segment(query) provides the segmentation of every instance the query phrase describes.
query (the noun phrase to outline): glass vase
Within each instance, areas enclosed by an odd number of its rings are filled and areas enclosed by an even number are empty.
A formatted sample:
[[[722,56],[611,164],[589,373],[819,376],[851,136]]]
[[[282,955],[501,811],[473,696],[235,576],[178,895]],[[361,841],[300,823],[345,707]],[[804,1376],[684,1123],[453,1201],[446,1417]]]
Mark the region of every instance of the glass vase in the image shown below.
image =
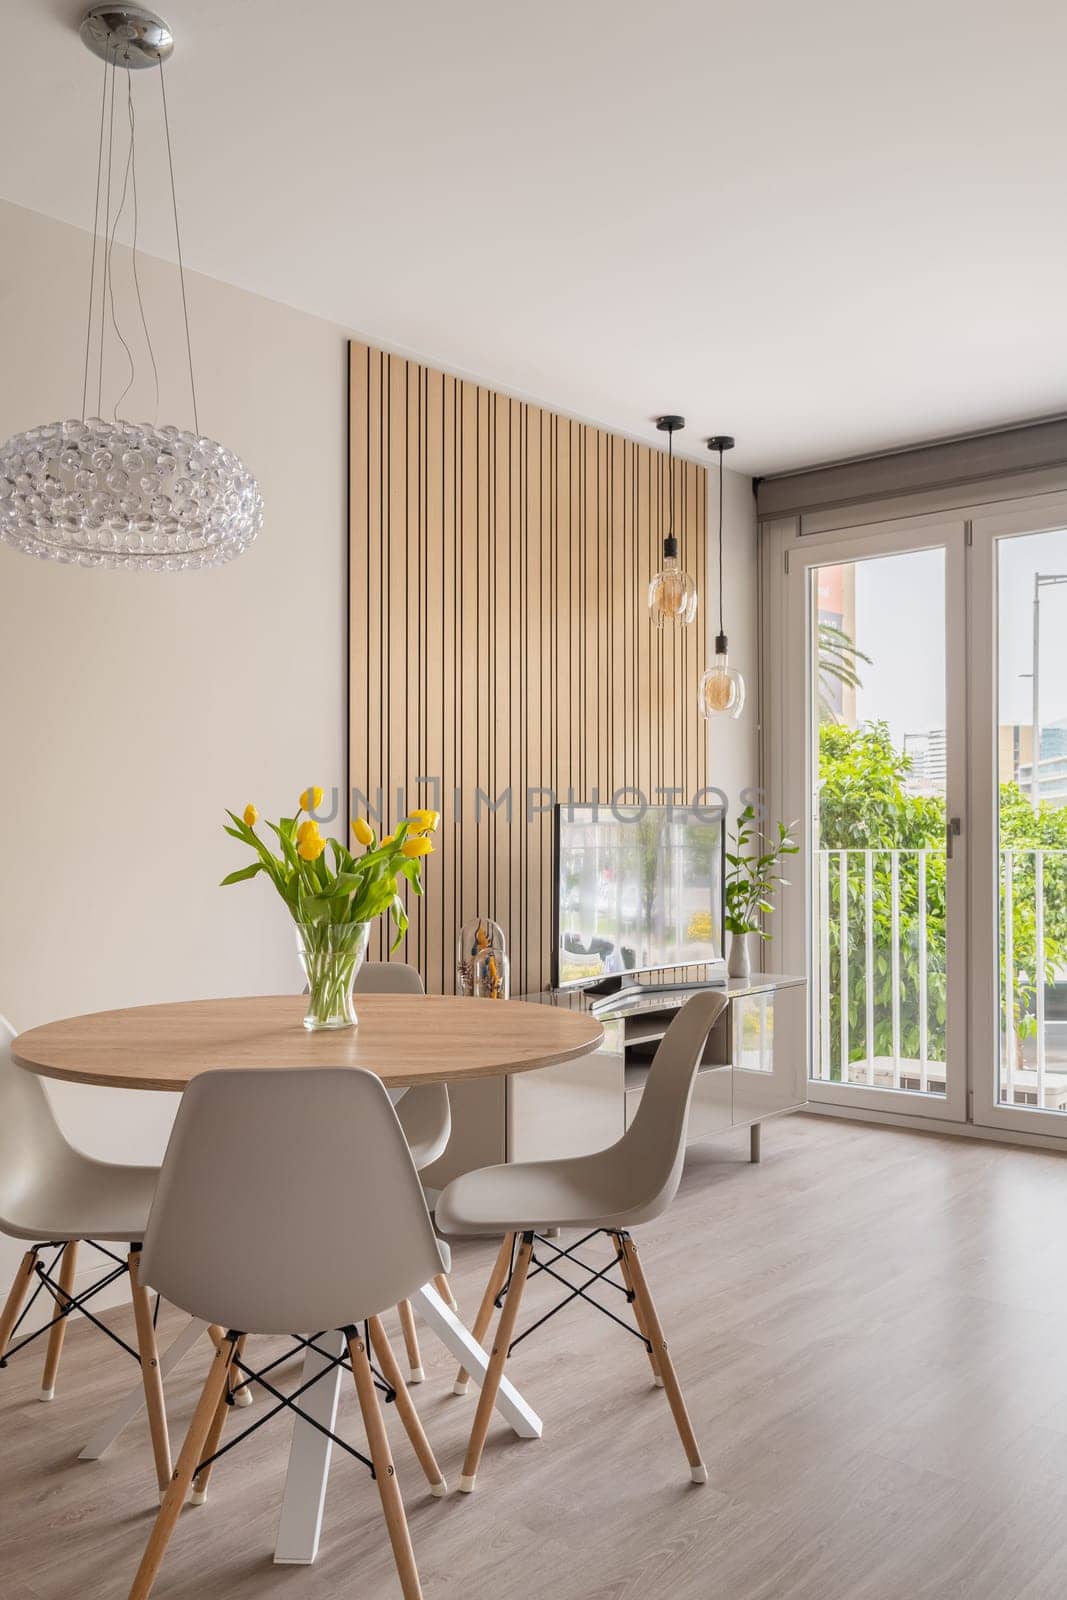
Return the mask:
[[[309,1030],[334,1029],[355,1026],[358,1021],[352,998],[354,980],[365,957],[370,929],[370,922],[356,922],[347,924],[310,923],[296,925],[297,946],[307,983],[308,1005],[303,1026]]]
[[[479,957],[492,950],[503,956],[506,952],[506,941],[500,925],[488,917],[478,917],[467,922],[460,931],[457,940],[456,967],[456,993],[463,996],[470,996],[474,994],[475,967]]]

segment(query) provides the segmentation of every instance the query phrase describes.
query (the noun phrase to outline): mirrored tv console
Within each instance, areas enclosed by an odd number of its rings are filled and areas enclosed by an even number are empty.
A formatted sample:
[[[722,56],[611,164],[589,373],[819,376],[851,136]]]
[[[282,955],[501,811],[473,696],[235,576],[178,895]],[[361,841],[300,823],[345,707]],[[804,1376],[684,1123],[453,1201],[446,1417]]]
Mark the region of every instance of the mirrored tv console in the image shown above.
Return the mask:
[[[655,1050],[674,1014],[694,990],[692,984],[671,990],[658,983],[638,986],[639,991],[602,999],[581,990],[553,990],[522,997],[525,1002],[591,1012],[604,1024],[604,1041],[596,1053],[562,1065],[453,1088],[453,1139],[445,1155],[424,1178],[438,1187],[459,1173],[494,1162],[550,1159],[602,1149],[621,1137],[636,1113]],[[758,974],[706,986],[725,990],[729,1002],[710,1035],[692,1100],[688,1137],[690,1143],[749,1128],[751,1160],[760,1160],[760,1129],[764,1120],[802,1108],[806,1101],[805,979],[788,975]]]

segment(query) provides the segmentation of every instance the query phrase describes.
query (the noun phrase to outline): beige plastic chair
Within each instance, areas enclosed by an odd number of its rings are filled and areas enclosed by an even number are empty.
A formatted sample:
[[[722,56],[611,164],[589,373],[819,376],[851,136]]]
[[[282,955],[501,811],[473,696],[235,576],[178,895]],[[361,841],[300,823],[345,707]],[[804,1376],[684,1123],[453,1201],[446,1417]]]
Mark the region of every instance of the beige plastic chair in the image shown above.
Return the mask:
[[[160,1491],[166,1487],[171,1468],[159,1364],[144,1360],[146,1330],[152,1329],[152,1304],[138,1272],[140,1246],[158,1176],[158,1168],[109,1164],[89,1158],[69,1145],[57,1124],[40,1079],[17,1065],[10,1050],[16,1033],[8,1022],[0,1016],[0,1233],[31,1244],[22,1258],[0,1316],[0,1366],[18,1349],[47,1330],[42,1327],[10,1349],[10,1342],[26,1311],[32,1284],[52,1295],[57,1313],[50,1323],[40,1398],[49,1402],[53,1397],[68,1318],[72,1310],[81,1310],[93,1321],[84,1303],[128,1269],[138,1338],[147,1409]],[[75,1292],[75,1274],[80,1243],[90,1242],[113,1263],[102,1279],[83,1293]],[[126,1258],[100,1247],[116,1241],[127,1246]],[[40,1258],[50,1247],[58,1253],[46,1268]]]
[[[444,1153],[451,1135],[451,1114],[447,1085],[431,1084],[393,1092],[391,1096],[418,1172],[426,1169]],[[365,962],[359,971],[353,986],[353,993],[398,993],[421,994],[425,992],[421,976],[415,967],[402,962]],[[405,1300],[398,1307],[409,1367],[409,1382],[415,1384],[425,1380],[413,1310],[409,1301]],[[447,1275],[439,1274],[434,1284],[453,1310],[458,1309]]]
[[[441,1194],[436,1207],[437,1226],[447,1236],[505,1234],[474,1327],[474,1337],[483,1342],[502,1291],[503,1303],[488,1370],[479,1398],[459,1488],[467,1493],[473,1490],[503,1368],[512,1345],[519,1307],[529,1270],[554,1272],[557,1261],[588,1271],[590,1280],[554,1309],[561,1309],[597,1281],[614,1284],[608,1276],[578,1259],[574,1252],[599,1231],[609,1234],[623,1281],[621,1288],[632,1306],[638,1333],[645,1344],[656,1385],[665,1389],[695,1484],[707,1482],[707,1475],[630,1228],[663,1214],[676,1194],[684,1165],[686,1128],[694,1083],[710,1031],[727,1004],[724,993],[704,990],[690,998],[674,1018],[655,1055],[635,1119],[621,1140],[605,1150],[576,1158],[492,1166],[455,1179]],[[586,1238],[568,1250],[543,1237],[549,1229],[587,1229]],[[538,1243],[555,1252],[552,1261],[542,1263],[534,1253]],[[466,1374],[459,1372],[456,1392],[464,1392]]]
[[[368,1341],[434,1495],[447,1490],[382,1327],[379,1315],[447,1267],[447,1247],[436,1238],[412,1159],[388,1094],[377,1076],[361,1069],[222,1069],[197,1076],[182,1097],[144,1239],[142,1276],[169,1301],[196,1317],[225,1329],[132,1588],[131,1600],[148,1596],[191,1484],[203,1499],[228,1410],[227,1393],[241,1375],[255,1378],[288,1405],[243,1358],[246,1337],[257,1333],[306,1335],[333,1329],[344,1332],[381,1501],[405,1600],[418,1600],[421,1589],[369,1358]]]

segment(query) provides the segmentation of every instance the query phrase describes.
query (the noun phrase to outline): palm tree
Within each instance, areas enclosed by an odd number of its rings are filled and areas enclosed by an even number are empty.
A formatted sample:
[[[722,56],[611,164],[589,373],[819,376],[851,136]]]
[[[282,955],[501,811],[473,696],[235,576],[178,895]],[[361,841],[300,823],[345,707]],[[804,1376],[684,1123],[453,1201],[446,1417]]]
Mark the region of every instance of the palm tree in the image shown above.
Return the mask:
[[[872,664],[871,659],[857,647],[850,635],[831,621],[819,620],[817,629],[818,701],[821,721],[838,721],[838,715],[833,705],[832,686],[835,681],[846,688],[856,689],[863,685],[857,670],[857,662]]]

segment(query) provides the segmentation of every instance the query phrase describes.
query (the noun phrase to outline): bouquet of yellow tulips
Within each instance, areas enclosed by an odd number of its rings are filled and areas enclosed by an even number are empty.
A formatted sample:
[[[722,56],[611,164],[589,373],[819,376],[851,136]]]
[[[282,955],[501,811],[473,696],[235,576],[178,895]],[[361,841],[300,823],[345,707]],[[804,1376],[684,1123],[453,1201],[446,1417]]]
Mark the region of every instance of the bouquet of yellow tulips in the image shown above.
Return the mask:
[[[409,920],[398,890],[401,876],[408,881],[416,894],[422,895],[420,858],[433,852],[430,835],[438,828],[439,813],[428,810],[415,810],[389,834],[379,839],[368,821],[357,817],[350,826],[362,853],[356,857],[335,838],[324,838],[313,814],[322,803],[323,789],[314,786],[301,793],[296,816],[265,823],[277,840],[277,851],[254,831],[260,818],[255,805],[248,805],[241,816],[227,810],[230,823],[225,832],[254,849],[258,859],[224,877],[223,887],[265,873],[289,909],[297,928],[298,943],[307,978],[310,1003],[305,1025],[310,1028],[350,1026],[357,1022],[351,999],[352,984],[365,954],[371,921],[388,912],[397,932],[391,948],[396,949],[407,929]]]

